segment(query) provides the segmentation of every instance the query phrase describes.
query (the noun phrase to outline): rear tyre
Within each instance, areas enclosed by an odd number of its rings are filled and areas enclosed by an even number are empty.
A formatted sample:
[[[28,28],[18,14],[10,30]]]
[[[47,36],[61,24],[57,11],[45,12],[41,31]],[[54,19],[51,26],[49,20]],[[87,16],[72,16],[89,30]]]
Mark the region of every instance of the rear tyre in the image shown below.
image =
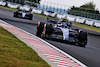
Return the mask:
[[[17,13],[19,12],[14,12],[13,17],[17,17]]]
[[[81,31],[79,35],[79,39],[81,43],[82,44],[78,44],[80,45],[78,46],[85,47],[87,43],[87,32],[85,32]]]
[[[41,37],[43,31],[44,25],[46,23],[40,22],[38,22],[37,31],[36,32],[36,36]]]

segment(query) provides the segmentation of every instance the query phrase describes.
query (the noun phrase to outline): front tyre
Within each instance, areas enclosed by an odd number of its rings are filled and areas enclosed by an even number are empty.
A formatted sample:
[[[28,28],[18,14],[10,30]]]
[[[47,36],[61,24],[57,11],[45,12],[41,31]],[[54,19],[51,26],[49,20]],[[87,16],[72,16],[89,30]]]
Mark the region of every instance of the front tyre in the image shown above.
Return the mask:
[[[78,46],[85,47],[87,43],[87,32],[85,32],[81,31],[79,35],[79,39],[81,43],[82,44],[78,44],[80,45]]]

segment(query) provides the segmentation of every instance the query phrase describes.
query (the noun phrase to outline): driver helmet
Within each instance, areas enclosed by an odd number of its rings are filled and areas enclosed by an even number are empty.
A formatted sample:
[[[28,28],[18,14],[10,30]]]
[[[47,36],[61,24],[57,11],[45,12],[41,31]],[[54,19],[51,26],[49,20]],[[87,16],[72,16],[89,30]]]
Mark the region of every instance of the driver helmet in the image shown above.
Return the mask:
[[[68,20],[64,17],[62,17],[60,21],[61,22],[66,22]]]

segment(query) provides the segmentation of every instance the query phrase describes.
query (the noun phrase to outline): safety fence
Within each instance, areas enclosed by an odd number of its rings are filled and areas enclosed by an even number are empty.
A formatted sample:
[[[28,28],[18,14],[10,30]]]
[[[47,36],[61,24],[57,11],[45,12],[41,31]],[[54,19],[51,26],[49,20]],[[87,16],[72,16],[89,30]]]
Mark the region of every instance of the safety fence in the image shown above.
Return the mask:
[[[31,7],[27,5],[16,4],[11,2],[8,2],[0,1],[0,5],[2,6],[6,6],[10,8],[17,9],[23,9],[27,11],[31,11],[31,13],[41,14],[47,16],[54,17],[60,19],[63,17],[66,17],[69,22],[73,22],[87,25],[92,26],[99,28],[100,28],[100,21],[99,20],[89,19],[91,18],[86,18],[78,16],[71,15],[67,14],[63,14],[51,11],[48,11],[34,7]]]

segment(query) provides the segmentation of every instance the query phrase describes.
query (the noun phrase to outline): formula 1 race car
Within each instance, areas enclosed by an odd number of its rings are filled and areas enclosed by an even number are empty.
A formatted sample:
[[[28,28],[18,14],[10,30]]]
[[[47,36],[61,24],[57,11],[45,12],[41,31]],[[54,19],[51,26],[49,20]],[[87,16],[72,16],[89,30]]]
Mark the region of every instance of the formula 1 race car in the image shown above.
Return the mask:
[[[39,22],[38,23],[37,27],[36,36],[43,38],[46,38],[60,40],[61,41],[62,40],[68,43],[74,43],[76,45],[83,47],[85,47],[87,43],[87,32],[85,32],[79,29],[70,29],[71,23],[67,22],[69,23],[64,25],[65,26],[58,24],[60,23],[56,23],[60,21],[58,21],[50,20],[49,18],[49,23]]]
[[[16,17],[23,18],[27,19],[32,20],[33,14],[32,14],[29,12],[24,10],[20,10],[15,12],[14,12],[13,16]]]

